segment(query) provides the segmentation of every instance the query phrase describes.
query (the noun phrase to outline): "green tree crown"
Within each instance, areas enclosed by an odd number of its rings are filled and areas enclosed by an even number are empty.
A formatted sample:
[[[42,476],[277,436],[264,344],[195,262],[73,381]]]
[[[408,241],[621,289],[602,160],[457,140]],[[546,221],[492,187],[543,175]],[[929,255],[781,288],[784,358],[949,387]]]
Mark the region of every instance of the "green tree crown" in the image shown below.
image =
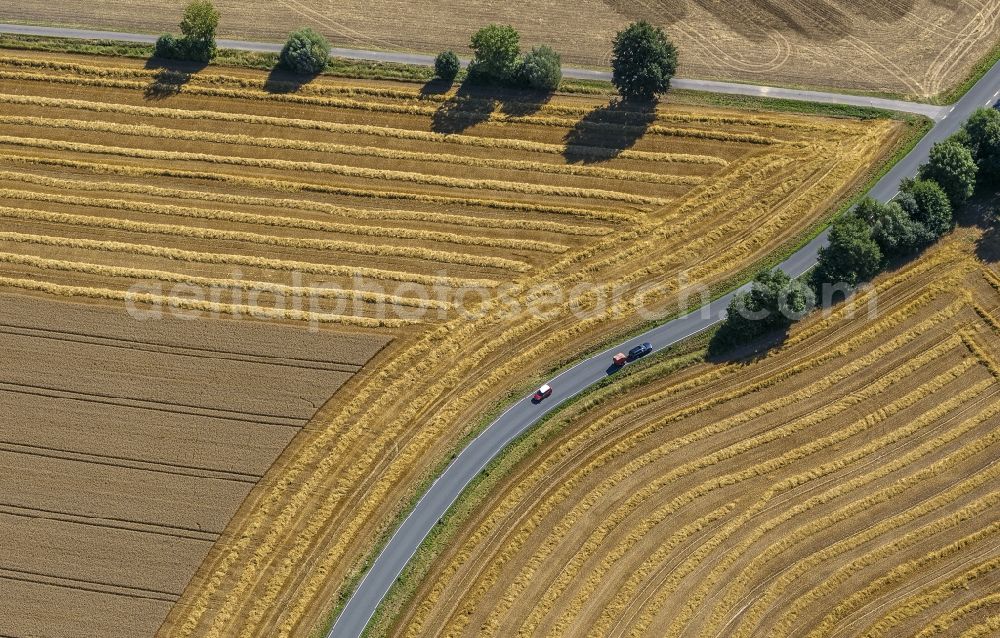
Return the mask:
[[[630,25],[616,35],[613,45],[612,64],[613,73],[612,82],[624,98],[650,100],[667,91],[677,66],[677,51],[675,46],[670,42],[661,28],[655,27],[643,20]]]
[[[325,69],[329,61],[330,47],[329,42],[320,34],[308,27],[303,27],[290,34],[288,39],[279,55],[280,64],[288,70],[301,75],[317,75]]]
[[[472,36],[470,46],[475,54],[469,69],[469,77],[478,81],[500,83],[508,83],[514,80],[518,70],[519,42],[519,34],[512,26],[491,24],[479,30]]]

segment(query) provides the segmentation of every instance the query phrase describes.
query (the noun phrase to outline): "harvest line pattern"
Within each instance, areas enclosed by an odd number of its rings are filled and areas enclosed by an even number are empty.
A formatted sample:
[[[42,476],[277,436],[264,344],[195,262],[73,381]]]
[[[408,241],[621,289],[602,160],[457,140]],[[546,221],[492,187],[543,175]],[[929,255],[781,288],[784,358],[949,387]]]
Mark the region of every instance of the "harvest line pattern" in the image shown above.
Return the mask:
[[[136,610],[136,617],[176,636],[254,633],[288,636],[308,631],[354,565],[344,557],[357,556],[428,465],[459,437],[464,423],[531,371],[507,362],[514,347],[540,367],[636,322],[644,283],[659,284],[645,299],[659,313],[678,301],[693,283],[719,284],[804,232],[862,180],[874,161],[898,145],[906,126],[891,120],[864,121],[668,105],[646,113],[608,104],[602,96],[558,95],[545,104],[421,92],[413,85],[320,78],[294,93],[275,93],[257,71],[204,69],[171,93],[135,61],[114,59],[99,67],[72,55],[5,52],[0,57],[0,102],[3,106],[0,170],[0,287],[16,290],[20,299],[81,301],[75,309],[119,308],[240,318],[215,322],[253,333],[246,343],[272,343],[267,331],[307,323],[317,329],[311,348],[328,354],[321,359],[285,336],[281,348],[238,346],[220,333],[219,355],[208,345],[162,348],[184,339],[120,334],[48,322],[41,333],[0,327],[0,339],[14,340],[43,367],[55,349],[111,372],[63,379],[0,378],[19,392],[0,392],[0,407],[27,405],[48,424],[39,435],[23,427],[10,441],[27,449],[73,450],[82,459],[3,452],[14,463],[46,465],[55,474],[72,465],[94,481],[111,480],[143,510],[141,517],[108,511],[107,515],[226,531],[188,572],[195,575],[168,617],[166,608]],[[506,316],[501,292],[523,309],[539,298],[539,280],[581,289],[578,317],[570,300],[558,301],[545,316]],[[256,484],[146,470],[181,466],[263,478]],[[74,512],[51,483],[38,482],[37,499],[24,506]],[[153,475],[173,492],[156,508],[134,492]],[[171,375],[198,360],[208,383]],[[394,343],[376,368],[357,368],[381,346]],[[247,503],[226,526],[233,511],[207,507],[209,502]],[[369,356],[339,356],[357,340]],[[97,416],[99,409],[122,415],[114,424]],[[98,431],[103,441],[120,441],[121,450],[95,444]],[[162,384],[137,384],[135,380],[166,376]],[[290,427],[266,425],[279,413]],[[199,549],[176,553],[193,561]],[[111,465],[82,461],[114,457]],[[29,394],[28,385],[54,390]],[[95,434],[79,427],[91,419]]]
[[[828,636],[832,630],[867,636],[936,633],[924,612],[956,620],[988,593],[1000,566],[996,545],[1000,438],[1000,374],[995,327],[1000,298],[986,282],[996,271],[970,257],[968,232],[962,231],[930,254],[888,277],[828,318],[815,318],[796,329],[779,351],[754,364],[695,367],[679,376],[659,375],[655,367],[632,382],[626,403],[618,392],[597,396],[561,419],[574,424],[540,444],[530,463],[511,461],[510,475],[475,509],[396,622],[376,632],[415,637],[445,631],[453,635],[645,635],[752,636],[767,628],[774,636]],[[877,295],[880,311],[873,321],[862,310]]]

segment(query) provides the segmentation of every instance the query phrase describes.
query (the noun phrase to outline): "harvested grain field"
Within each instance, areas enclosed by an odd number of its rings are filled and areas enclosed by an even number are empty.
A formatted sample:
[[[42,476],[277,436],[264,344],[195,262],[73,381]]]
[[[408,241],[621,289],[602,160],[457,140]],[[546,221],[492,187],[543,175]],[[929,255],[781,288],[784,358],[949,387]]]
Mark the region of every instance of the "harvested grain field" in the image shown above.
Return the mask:
[[[614,33],[633,20],[644,19],[665,28],[681,51],[681,75],[688,77],[842,88],[929,97],[960,83],[976,63],[996,45],[1000,0],[973,0],[962,3],[919,0],[879,3],[862,0],[811,0],[791,3],[755,0],[722,3],[711,0],[589,0],[548,4],[543,9],[532,3],[477,0],[418,2],[348,0],[339,2],[244,2],[217,0],[222,15],[220,34],[239,39],[283,41],[291,30],[307,24],[330,38],[337,46],[436,53],[444,49],[466,50],[470,34],[489,22],[514,24],[528,47],[546,43],[561,52],[565,63],[607,67]],[[58,3],[19,3],[4,9],[4,21],[154,33],[175,29],[185,1],[124,3],[135,10],[122,10],[123,3],[116,0],[69,0]]]
[[[986,635],[1000,611],[1000,507],[1000,279],[997,268],[972,256],[980,232],[964,228],[915,262],[881,278],[853,301],[797,325],[782,346],[756,362],[737,364],[698,364],[671,375],[682,360],[664,360],[633,374],[573,406],[522,441],[479,491],[484,500],[459,506],[467,515],[393,624],[384,620],[379,633],[395,636],[558,636],[881,636]]]
[[[7,355],[0,383],[0,412],[6,415],[0,447],[0,534],[4,548],[0,574],[0,635],[121,636],[153,635],[242,501],[324,400],[357,372],[389,339],[383,336],[315,332],[248,321],[186,321],[176,318],[137,322],[121,309],[3,293],[0,344]]]
[[[483,413],[529,379],[602,338],[633,328],[642,320],[640,305],[661,317],[703,286],[720,284],[806,234],[918,128],[914,123],[880,119],[864,121],[673,105],[642,113],[606,103],[606,96],[559,95],[541,104],[524,97],[421,91],[420,85],[325,78],[299,87],[260,72],[211,66],[202,70],[149,68],[133,60],[4,51],[0,54],[0,287],[35,298],[67,297],[94,307],[216,319],[210,324],[318,330],[312,339],[373,340],[380,356],[353,378],[287,377],[277,386],[265,369],[239,387],[248,398],[231,400],[276,417],[295,408],[308,425],[295,432],[277,459],[254,457],[263,478],[233,497],[240,509],[216,512],[212,546],[159,629],[164,636],[299,635],[316,626],[406,500]],[[165,377],[159,387],[133,381],[138,372],[108,355],[93,355],[115,382],[147,402],[185,402],[184,393],[219,396],[198,379]],[[67,390],[98,395],[102,378],[76,375]],[[134,610],[152,628],[170,601]],[[58,355],[39,345],[34,357],[50,367]],[[574,295],[546,295],[537,282],[551,282]],[[195,453],[215,463],[211,443]],[[206,366],[206,378],[231,375]],[[222,403],[211,408],[236,411],[236,404]],[[32,633],[34,624],[9,633]]]

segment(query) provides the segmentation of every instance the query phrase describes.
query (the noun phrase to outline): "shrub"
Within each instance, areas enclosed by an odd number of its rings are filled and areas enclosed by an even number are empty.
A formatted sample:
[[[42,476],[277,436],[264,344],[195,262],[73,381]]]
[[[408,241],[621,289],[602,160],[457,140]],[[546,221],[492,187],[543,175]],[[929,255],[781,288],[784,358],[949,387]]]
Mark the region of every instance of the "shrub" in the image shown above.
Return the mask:
[[[727,309],[727,316],[710,346],[714,353],[731,347],[749,342],[769,332],[785,329],[806,314],[815,304],[815,296],[812,290],[801,282],[791,280],[787,274],[780,270],[758,272],[752,283],[749,291],[735,295]]]
[[[169,59],[176,59],[181,57],[179,53],[178,41],[172,34],[162,34],[157,40],[154,49],[154,56]]]
[[[441,53],[436,57],[434,66],[436,76],[441,79],[449,83],[453,81],[459,72],[460,68],[460,62],[457,55],[452,51],[448,50]]]
[[[308,27],[303,27],[290,34],[279,56],[280,65],[287,70],[302,75],[317,75],[325,69],[329,61],[330,46],[327,40],[320,34]]]
[[[549,47],[544,45],[535,48],[525,57],[521,65],[520,74],[522,83],[530,88],[542,91],[551,92],[557,89],[561,80],[561,67],[560,56]]]
[[[812,275],[812,282],[815,288],[820,289],[826,284],[854,287],[872,277],[878,272],[883,260],[883,255],[879,246],[873,236],[872,229],[868,222],[853,212],[836,219],[831,228],[829,245],[820,250],[817,264]]]
[[[490,25],[479,30],[472,36],[470,46],[474,53],[474,57],[469,67],[469,79],[474,82],[508,84],[515,80],[518,70],[519,34],[511,25]]]
[[[981,108],[976,111],[964,125],[962,131],[964,135],[966,144],[970,149],[982,176],[989,180],[994,181],[1000,179],[1000,111],[994,108]]]
[[[612,65],[613,73],[612,82],[624,98],[650,100],[667,91],[677,65],[677,51],[674,45],[669,41],[661,28],[654,27],[643,20],[630,25],[616,35],[613,45]]]
[[[945,192],[952,206],[957,208],[964,204],[973,194],[976,182],[977,165],[969,149],[954,138],[933,144],[928,163],[921,166],[919,172],[921,179],[935,181]]]
[[[936,181],[926,180],[905,180],[901,187],[900,196],[897,200],[902,208],[909,214],[910,218],[923,224],[933,235],[935,239],[949,231],[953,223],[953,209],[947,196],[942,188]]]

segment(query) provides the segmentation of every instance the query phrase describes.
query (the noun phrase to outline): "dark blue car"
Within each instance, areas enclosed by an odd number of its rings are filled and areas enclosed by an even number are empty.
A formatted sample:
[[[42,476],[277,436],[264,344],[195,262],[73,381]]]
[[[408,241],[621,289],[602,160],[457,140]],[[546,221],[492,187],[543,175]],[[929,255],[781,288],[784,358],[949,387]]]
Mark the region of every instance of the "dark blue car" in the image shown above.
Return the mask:
[[[646,342],[629,350],[628,355],[628,360],[634,360],[652,352],[653,348],[649,342]]]

